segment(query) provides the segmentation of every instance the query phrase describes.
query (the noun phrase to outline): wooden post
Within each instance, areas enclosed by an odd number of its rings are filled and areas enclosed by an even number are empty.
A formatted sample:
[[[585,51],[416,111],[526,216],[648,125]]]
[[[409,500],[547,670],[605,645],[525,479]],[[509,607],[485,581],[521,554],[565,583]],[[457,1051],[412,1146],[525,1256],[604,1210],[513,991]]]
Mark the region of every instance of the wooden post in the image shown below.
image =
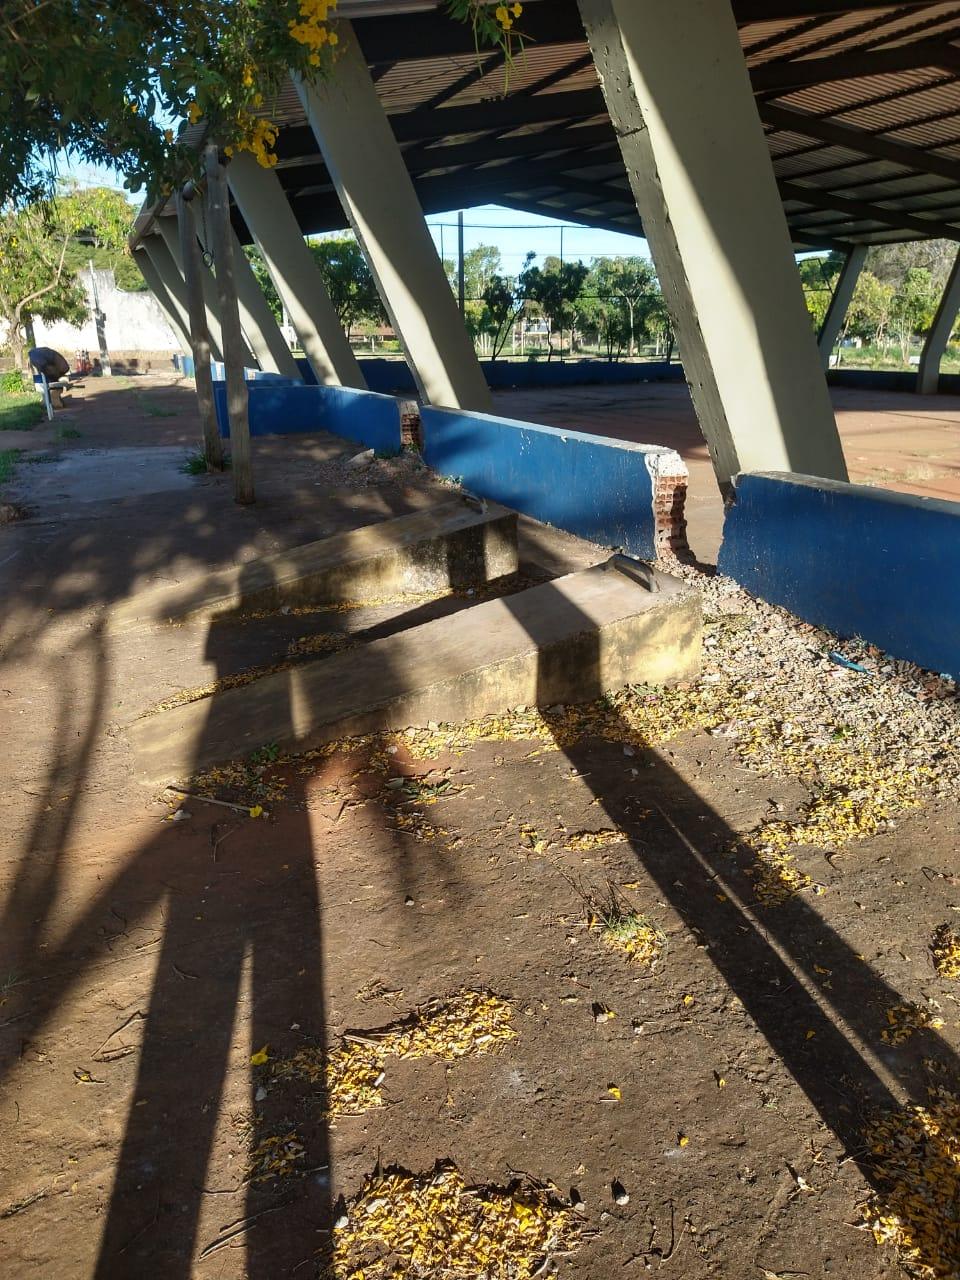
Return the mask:
[[[210,339],[207,326],[200,274],[202,268],[192,208],[188,202],[193,199],[194,189],[191,183],[176,196],[177,218],[189,313],[190,343],[194,361],[195,382],[203,432],[204,454],[208,471],[222,471],[224,466],[222,445],[217,424],[212,384]]]
[[[226,392],[231,444],[231,462],[234,480],[234,498],[240,504],[251,504],[255,499],[251,463],[247,389],[243,369],[243,342],[233,268],[233,251],[226,175],[215,144],[204,147],[204,166],[207,182],[207,197],[214,256],[214,266],[220,309],[223,354],[226,373]]]

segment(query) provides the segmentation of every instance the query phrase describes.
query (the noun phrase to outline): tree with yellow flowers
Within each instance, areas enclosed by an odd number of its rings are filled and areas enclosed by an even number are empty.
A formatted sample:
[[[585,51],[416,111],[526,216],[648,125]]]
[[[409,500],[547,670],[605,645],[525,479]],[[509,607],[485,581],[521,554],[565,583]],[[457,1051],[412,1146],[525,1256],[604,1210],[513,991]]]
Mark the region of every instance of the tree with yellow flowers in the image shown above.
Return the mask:
[[[276,131],[264,108],[292,72],[310,80],[334,72],[337,41],[334,0],[70,0],[4,0],[0,14],[0,206],[49,192],[51,159],[64,150],[88,162],[111,165],[125,174],[128,187],[155,196],[173,189],[197,173],[199,147],[183,145],[184,123],[202,124],[204,136],[228,151],[249,149],[264,166],[272,164]],[[479,45],[498,45],[510,56],[522,41],[516,25],[523,6],[488,3],[484,0],[446,0],[449,14],[472,25]]]

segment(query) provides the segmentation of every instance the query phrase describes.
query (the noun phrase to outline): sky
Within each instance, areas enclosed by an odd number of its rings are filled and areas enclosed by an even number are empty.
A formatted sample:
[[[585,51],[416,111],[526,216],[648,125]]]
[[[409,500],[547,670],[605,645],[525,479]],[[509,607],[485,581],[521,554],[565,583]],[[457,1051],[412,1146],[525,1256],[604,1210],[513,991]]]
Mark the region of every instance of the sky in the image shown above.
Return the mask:
[[[481,244],[496,245],[500,251],[504,274],[514,275],[520,270],[527,252],[534,249],[538,261],[546,256],[563,254],[564,261],[585,261],[602,256],[650,256],[646,241],[640,237],[614,233],[502,208],[493,203],[464,211],[464,246],[466,252]],[[428,216],[427,222],[438,250],[447,260],[455,260],[457,255],[457,213]]]
[[[496,245],[500,251],[504,274],[515,275],[520,270],[527,252],[532,249],[537,253],[537,262],[550,255],[563,256],[565,261],[588,261],[599,256],[649,256],[646,241],[642,238],[595,229],[486,204],[464,211],[465,233],[464,238],[465,252],[481,244]],[[58,169],[63,177],[72,179],[85,186],[102,185],[122,189],[122,179],[114,169],[74,162],[61,156]],[[427,222],[439,253],[448,260],[455,260],[457,253],[457,215],[455,211],[428,217]]]

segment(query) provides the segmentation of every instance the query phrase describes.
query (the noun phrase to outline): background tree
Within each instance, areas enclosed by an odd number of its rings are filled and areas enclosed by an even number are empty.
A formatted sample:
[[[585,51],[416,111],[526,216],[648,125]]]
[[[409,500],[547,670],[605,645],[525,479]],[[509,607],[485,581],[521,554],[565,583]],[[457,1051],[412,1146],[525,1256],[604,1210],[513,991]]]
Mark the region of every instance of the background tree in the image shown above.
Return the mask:
[[[83,251],[77,239],[106,252],[122,255],[131,220],[131,209],[120,194],[107,188],[71,189],[53,199],[36,201],[17,208],[8,207],[0,216],[0,317],[5,321],[16,366],[24,369],[28,330],[35,316],[47,321],[66,320],[80,325],[89,313],[86,290],[68,264],[69,254]]]
[[[514,327],[527,305],[529,280],[535,255],[531,250],[526,256],[523,267],[514,280],[496,273],[490,277],[483,292],[483,300],[487,315],[492,342],[491,359],[496,360],[513,332]]]
[[[839,341],[841,346],[848,336],[858,337],[867,342],[882,347],[885,343],[894,297],[894,287],[879,280],[871,271],[861,271],[840,334]]]
[[[800,259],[797,264],[808,312],[814,332],[819,334],[825,320],[843,263],[843,256],[832,252],[826,256],[817,256]]]
[[[934,294],[930,270],[922,267],[910,267],[894,296],[890,316],[891,324],[899,342],[903,363],[907,362],[913,337],[926,331],[932,322],[937,300]]]
[[[52,158],[65,150],[91,162],[115,166],[127,175],[128,187],[156,196],[199,174],[199,149],[184,145],[171,121],[203,122],[204,133],[223,147],[248,149],[264,164],[276,163],[271,150],[277,132],[262,107],[285,86],[291,71],[311,81],[331,72],[338,32],[330,18],[334,0],[153,0],[3,0],[0,17],[0,207],[50,193]],[[476,0],[445,0],[451,15],[472,24],[478,44],[500,47],[508,69],[515,49],[523,43],[516,21],[523,6],[496,6]]]
[[[349,339],[353,326],[364,321],[383,323],[387,318],[373,277],[354,236],[336,236],[309,241],[308,245],[317,264],[341,324]]]
[[[0,25],[0,113],[5,122],[0,147],[0,200],[30,198],[49,185],[50,158],[64,149],[91,162],[115,166],[126,174],[128,187],[156,195],[199,173],[199,152],[176,139],[170,121],[203,121],[207,132],[222,146],[248,149],[269,164],[274,127],[261,116],[264,99],[285,85],[289,68],[311,79],[325,73],[332,62],[329,51],[337,33],[327,22],[327,5],[297,0],[278,0],[268,5],[249,0],[159,0],[147,5],[118,0],[6,0]]]
[[[525,273],[525,285],[526,299],[536,305],[548,322],[548,362],[554,353],[553,334],[572,324],[575,313],[575,307],[582,293],[585,280],[589,272],[588,266],[580,262],[562,263],[557,258],[547,257],[543,267],[530,267]]]
[[[386,321],[386,315],[374,280],[355,238],[347,235],[308,241],[308,247],[316,262],[341,324],[349,337],[353,327],[363,322],[382,323]],[[270,308],[278,323],[282,321],[282,305],[259,250],[253,245],[246,247],[245,252]]]
[[[119,288],[129,291],[146,291],[147,285],[127,245],[127,240],[137,211],[124,193],[113,188],[98,187],[87,190],[97,193],[98,215],[94,225],[80,230],[69,242],[65,260],[67,269],[76,275],[88,270],[91,259],[95,268],[113,271],[115,282]]]

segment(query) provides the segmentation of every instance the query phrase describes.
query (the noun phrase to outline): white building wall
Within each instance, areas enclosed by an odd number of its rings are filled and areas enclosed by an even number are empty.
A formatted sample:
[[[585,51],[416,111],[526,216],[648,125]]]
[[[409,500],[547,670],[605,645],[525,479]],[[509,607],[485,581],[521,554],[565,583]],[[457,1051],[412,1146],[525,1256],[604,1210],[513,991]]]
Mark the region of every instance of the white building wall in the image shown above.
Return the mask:
[[[150,291],[131,292],[118,289],[112,269],[94,269],[101,308],[105,315],[105,329],[108,351],[179,351],[182,345],[170,327],[159,305]],[[48,324],[38,319],[33,324],[38,345],[49,346],[64,353],[69,358],[76,349],[87,349],[93,355],[98,354],[98,341],[93,315],[93,301],[89,269],[80,272],[80,279],[86,289],[90,311],[87,321],[79,327],[60,321]]]

